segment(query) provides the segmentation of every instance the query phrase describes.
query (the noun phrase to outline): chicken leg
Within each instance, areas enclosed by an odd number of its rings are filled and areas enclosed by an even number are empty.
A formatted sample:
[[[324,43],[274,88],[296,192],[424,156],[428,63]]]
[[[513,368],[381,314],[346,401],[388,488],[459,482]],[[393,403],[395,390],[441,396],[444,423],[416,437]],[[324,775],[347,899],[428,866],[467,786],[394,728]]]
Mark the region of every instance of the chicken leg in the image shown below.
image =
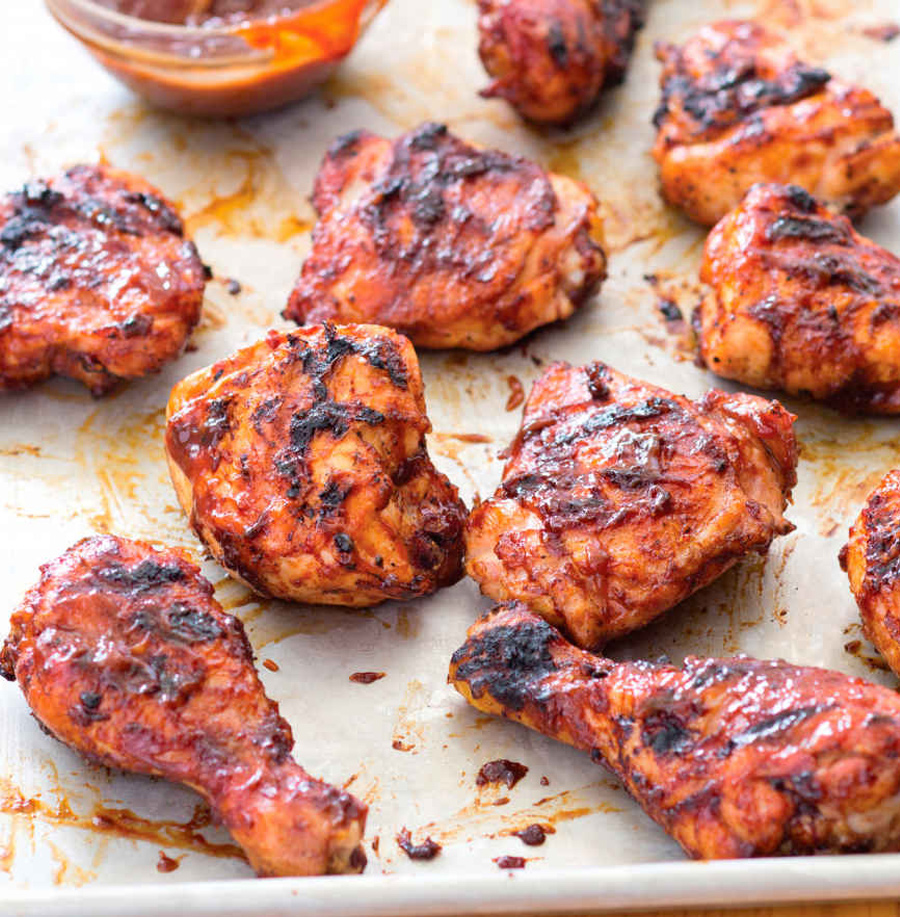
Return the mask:
[[[253,665],[252,651],[240,621],[222,610],[200,570],[173,550],[157,551],[148,545],[110,536],[86,538],[42,568],[42,576],[13,615],[11,632],[0,654],[0,675],[18,682],[37,719],[51,734],[97,763],[186,783],[207,799],[261,876],[361,872],[366,858],[360,846],[368,807],[344,791],[310,777],[291,757],[292,735],[276,704],[266,696]]]
[[[449,681],[478,710],[508,718],[585,751],[616,774],[639,804],[693,857],[703,859],[900,849],[900,698],[895,692],[836,672],[748,658],[714,659],[688,658],[682,666],[644,662],[616,663],[571,646],[552,626],[517,602],[498,607],[470,628],[467,641],[453,656]]]

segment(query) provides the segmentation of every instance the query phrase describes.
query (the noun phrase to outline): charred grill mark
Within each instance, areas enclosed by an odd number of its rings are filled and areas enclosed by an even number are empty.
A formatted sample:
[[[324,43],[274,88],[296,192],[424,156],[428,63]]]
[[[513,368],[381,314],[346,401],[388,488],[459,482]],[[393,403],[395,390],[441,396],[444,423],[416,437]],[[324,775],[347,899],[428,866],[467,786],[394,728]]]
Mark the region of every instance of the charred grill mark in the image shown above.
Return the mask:
[[[470,639],[452,658],[453,664],[457,665],[456,678],[467,683],[473,697],[479,698],[486,692],[499,703],[515,711],[521,711],[527,702],[533,699],[535,688],[542,679],[557,669],[549,648],[560,636],[548,623],[542,620],[519,624],[494,627]]]
[[[781,215],[766,227],[765,236],[770,241],[776,241],[787,238],[818,242],[830,242],[841,245],[849,244],[851,240],[850,227],[837,222],[805,216]]]
[[[879,592],[886,586],[890,586],[900,577],[900,521],[895,514],[891,501],[887,500],[884,495],[876,491],[870,498],[862,513],[862,517],[865,533],[865,586],[868,591]]]
[[[755,723],[744,731],[730,739],[730,745],[736,749],[757,742],[762,742],[779,737],[783,733],[809,718],[832,709],[834,705],[826,704],[817,704],[784,711]]]
[[[92,571],[93,577],[108,587],[120,592],[133,593],[141,593],[159,589],[184,580],[185,576],[184,572],[179,566],[172,564],[162,564],[150,558],[140,562],[137,566],[130,568],[121,563],[107,560]]]
[[[315,434],[324,431],[330,432],[335,439],[339,439],[346,435],[352,422],[360,422],[373,426],[383,423],[385,419],[384,414],[366,406],[351,405],[325,400],[306,411],[300,411],[294,414],[290,422],[290,438],[293,449],[292,458],[301,457],[306,453]]]
[[[586,406],[583,413],[560,423],[533,424],[519,433],[520,442],[535,454],[527,472],[508,476],[500,486],[499,494],[510,499],[526,502],[542,516],[549,531],[563,531],[574,525],[589,524],[602,527],[623,523],[638,513],[656,517],[670,508],[673,498],[666,485],[666,459],[662,441],[652,428],[630,433],[631,439],[619,443],[609,465],[579,472],[577,457],[573,457],[571,445],[595,441],[616,428],[665,418],[666,422],[685,431],[684,435],[700,436],[696,420],[675,401],[660,397],[653,397],[632,405]],[[596,398],[610,397],[601,373],[593,373],[591,385]],[[710,455],[710,461],[719,471],[724,454],[720,448],[716,455]],[[616,491],[630,492],[624,504],[616,501]]]
[[[694,122],[693,134],[700,135],[732,126],[769,107],[788,105],[809,97],[820,91],[832,79],[827,71],[796,61],[773,78],[764,78],[759,72],[755,61],[750,55],[738,60],[732,65],[722,64],[698,79],[690,73],[681,48],[661,45],[657,55],[663,59],[669,57],[674,63],[673,71],[663,82],[661,103],[652,120],[658,129],[669,115],[677,115],[679,109],[687,114]],[[738,47],[731,54],[752,54]],[[721,55],[724,60],[729,53],[727,48]]]
[[[451,135],[444,124],[429,123],[394,143],[392,161],[385,175],[375,183],[359,211],[360,220],[370,231],[380,256],[390,261],[403,261],[418,269],[449,267],[460,270],[468,277],[488,276],[494,256],[489,247],[473,261],[470,249],[460,250],[453,244],[437,244],[438,239],[455,239],[454,224],[465,225],[488,240],[496,235],[496,228],[476,219],[469,208],[452,206],[448,196],[453,186],[471,179],[487,175],[500,176],[517,173],[524,188],[540,187],[541,193],[526,214],[525,225],[530,231],[541,232],[553,225],[557,199],[547,176],[534,164],[496,150],[479,150]],[[416,231],[411,238],[393,228],[395,215],[400,221],[406,212],[411,213]]]

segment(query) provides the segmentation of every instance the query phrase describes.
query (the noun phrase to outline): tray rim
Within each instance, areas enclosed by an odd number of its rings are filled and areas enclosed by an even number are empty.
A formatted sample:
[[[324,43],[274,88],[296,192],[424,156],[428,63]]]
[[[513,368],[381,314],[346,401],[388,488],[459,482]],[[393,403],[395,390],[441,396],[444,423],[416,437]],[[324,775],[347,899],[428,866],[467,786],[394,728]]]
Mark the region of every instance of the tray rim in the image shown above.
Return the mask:
[[[712,906],[730,908],[764,905],[900,898],[900,854],[862,854],[809,857],[657,863],[591,868],[537,870],[531,873],[459,874],[432,877],[394,876],[222,880],[170,884],[115,885],[68,890],[14,891],[0,897],[0,916],[8,917],[114,917],[264,917],[446,917],[476,915],[597,913]]]

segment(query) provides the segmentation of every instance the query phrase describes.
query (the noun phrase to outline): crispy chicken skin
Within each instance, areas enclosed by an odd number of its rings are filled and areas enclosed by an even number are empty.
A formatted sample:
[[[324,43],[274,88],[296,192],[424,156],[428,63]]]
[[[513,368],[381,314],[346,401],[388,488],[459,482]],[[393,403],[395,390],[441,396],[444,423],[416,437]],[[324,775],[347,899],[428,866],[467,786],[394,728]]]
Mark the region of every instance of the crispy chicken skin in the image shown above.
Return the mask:
[[[0,654],[0,674],[18,682],[38,721],[55,737],[97,763],[188,784],[208,800],[260,875],[308,875],[362,871],[366,859],[360,845],[368,808],[344,791],[310,777],[291,757],[293,736],[276,703],[267,698],[253,665],[253,654],[240,620],[224,612],[197,567],[178,552],[112,536],[87,537],[41,569],[41,577],[12,616],[11,631]]]
[[[848,543],[840,552],[840,563],[849,576],[851,590],[857,601],[865,635],[876,647],[894,672],[900,675],[900,546],[900,470],[892,470],[870,495],[865,506],[851,528]]]
[[[223,566],[258,592],[289,600],[347,606],[370,606],[387,600],[416,598],[456,582],[462,576],[463,527],[466,511],[455,487],[431,465],[424,438],[430,429],[418,361],[408,339],[379,326],[334,326],[327,324],[289,334],[271,331],[266,339],[188,377],[175,387],[169,401],[166,446],[172,479],[180,501],[195,530]]]
[[[82,381],[96,396],[109,392],[122,380],[146,376],[179,355],[199,319],[206,280],[205,269],[193,244],[185,239],[182,222],[170,203],[141,178],[109,168],[81,165],[47,181],[37,180],[0,200],[0,391],[27,387],[58,373]]]
[[[657,45],[657,56],[663,64],[661,104],[653,121],[659,130],[653,153],[659,166],[664,197],[695,221],[711,226],[738,205],[745,193],[757,182],[792,182],[856,218],[873,206],[890,200],[900,189],[900,139],[895,132],[893,118],[872,93],[831,78],[828,72],[800,61],[781,37],[752,22],[725,21],[707,26],[681,47],[663,43]]]
[[[331,146],[316,179],[313,201],[320,218],[313,232],[313,245],[283,316],[301,324],[323,321],[372,322],[393,327],[408,336],[417,347],[493,350],[510,344],[542,325],[569,317],[606,275],[596,199],[584,186],[565,177],[548,174],[532,162],[497,151],[476,149],[450,134],[443,125],[426,124],[392,142],[365,132],[350,133]]]
[[[538,123],[569,124],[594,104],[604,87],[621,82],[634,45],[635,33],[643,25],[644,0],[479,0],[479,54],[486,70],[495,79],[481,95],[505,99],[527,119]]]
[[[773,538],[794,529],[782,516],[796,478],[797,449],[790,414],[781,405],[753,396],[712,391],[696,402],[620,374],[600,362],[577,368],[557,362],[536,382],[526,404],[520,432],[511,447],[501,486],[493,497],[474,509],[466,525],[467,569],[485,594],[498,601],[517,599],[528,604],[582,647],[593,648],[642,626],[711,581],[749,552],[765,553]]]
[[[900,414],[900,259],[855,232],[848,219],[835,215],[798,186],[755,185],[739,207],[717,224],[707,239],[700,278],[712,287],[699,308],[700,352],[705,363],[713,372],[758,388],[776,389],[824,400],[848,412]]]
[[[449,680],[480,711],[506,717],[587,752],[617,775],[637,802],[694,858],[705,859],[843,852],[900,850],[900,697],[894,691],[836,672],[750,658],[712,659],[689,657],[682,666],[645,662],[617,663],[570,646],[556,630],[519,603],[497,608],[471,627],[466,642],[453,656]]]

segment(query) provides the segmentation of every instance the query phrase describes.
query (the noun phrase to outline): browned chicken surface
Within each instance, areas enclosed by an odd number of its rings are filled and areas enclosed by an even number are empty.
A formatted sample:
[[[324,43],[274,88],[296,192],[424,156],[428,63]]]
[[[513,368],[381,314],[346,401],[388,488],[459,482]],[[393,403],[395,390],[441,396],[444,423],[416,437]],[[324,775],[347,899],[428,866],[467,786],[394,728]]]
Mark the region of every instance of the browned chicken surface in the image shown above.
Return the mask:
[[[849,576],[851,590],[857,601],[865,635],[876,647],[896,674],[900,675],[900,470],[892,470],[870,495],[860,514],[850,529],[849,540],[840,555],[841,564]]]
[[[654,149],[665,198],[701,224],[712,225],[739,204],[745,193],[757,182],[793,183],[856,218],[873,206],[890,200],[900,189],[900,139],[894,130],[893,117],[870,91],[833,79],[827,71],[800,61],[782,37],[752,22],[724,21],[705,27],[681,47],[663,43],[657,46],[657,57],[663,62],[662,101],[654,120],[659,131]]]
[[[533,162],[498,151],[478,149],[451,135],[443,125],[426,124],[392,142],[365,132],[350,133],[336,142],[327,153],[316,180],[313,201],[320,218],[313,232],[313,245],[283,315],[301,324],[323,321],[372,322],[395,328],[408,336],[417,347],[491,350],[508,345],[542,325],[569,317],[606,275],[596,198],[578,181],[547,173]]]
[[[756,185],[738,208],[717,224],[707,240],[700,278],[712,287],[699,309],[700,352],[712,372],[760,388],[775,389],[828,401],[843,410],[890,414],[900,413],[900,259],[855,232],[848,219],[834,214],[798,186]]]
[[[327,324],[288,334],[271,331],[266,339],[188,377],[174,388],[169,404],[166,445],[172,477],[180,501],[195,530],[223,566],[258,592],[294,601],[365,607],[390,599],[412,599],[456,582],[461,577],[465,508],[455,487],[431,465],[424,436],[430,430],[418,361],[408,339],[378,326],[334,326]]]
[[[108,392],[124,379],[133,379],[158,371],[163,364],[179,355],[200,316],[206,274],[194,245],[185,239],[181,218],[157,190],[138,177],[105,167],[77,166],[54,179],[32,181],[0,201],[0,390],[24,388],[58,373],[82,381],[96,396]]]
[[[366,820],[366,806],[342,790],[312,778],[290,757],[294,738],[276,703],[267,698],[253,665],[253,654],[240,620],[224,612],[198,569],[179,552],[111,536],[97,536],[83,540],[41,569],[41,577],[12,616],[11,631],[0,654],[0,674],[18,682],[37,719],[50,733],[94,762],[187,784],[206,797],[260,875],[307,875],[361,871],[366,862],[360,843]]]
[[[473,509],[466,527],[467,569],[485,594],[498,601],[517,599],[528,604],[582,647],[592,648],[640,627],[713,580],[749,552],[765,553],[773,538],[794,528],[783,516],[796,476],[797,449],[792,427],[793,416],[780,405],[754,396],[711,391],[697,402],[625,376],[599,362],[578,368],[557,362],[536,382],[525,406],[523,421],[495,496]]]
[[[594,104],[604,88],[622,82],[637,32],[643,23],[644,0],[479,0],[479,53],[483,64],[494,80],[481,95],[504,98],[526,118],[539,123],[569,124]]]
[[[631,795],[692,857],[705,859],[843,852],[900,850],[900,697],[895,692],[837,672],[749,658],[711,659],[688,657],[682,666],[646,662],[616,663],[573,647],[551,626],[516,602],[496,609],[473,626],[464,645],[453,656],[449,677],[459,692],[479,710],[508,718],[589,753],[619,777]]]

